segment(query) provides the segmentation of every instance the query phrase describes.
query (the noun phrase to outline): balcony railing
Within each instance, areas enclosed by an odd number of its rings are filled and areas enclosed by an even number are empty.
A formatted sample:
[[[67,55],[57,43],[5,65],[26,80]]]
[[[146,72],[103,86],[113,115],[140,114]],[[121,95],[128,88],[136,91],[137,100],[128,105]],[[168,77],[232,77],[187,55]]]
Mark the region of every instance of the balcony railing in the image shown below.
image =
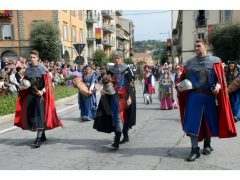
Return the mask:
[[[113,47],[114,46],[114,42],[112,40],[104,39],[103,38],[102,43],[103,45]]]
[[[103,30],[103,31],[112,33],[115,32],[115,28],[114,25],[110,25],[104,24],[102,28]]]
[[[196,27],[197,28],[206,27],[207,25],[207,19],[198,17],[196,21],[196,25],[195,23]]]
[[[102,10],[101,13],[102,11],[102,16],[106,18],[111,19],[111,20],[114,19],[114,15],[112,11],[108,10]]]
[[[117,32],[116,35],[117,38],[123,39],[124,37],[124,33],[122,32]]]
[[[87,17],[86,22],[89,23],[94,23],[98,22],[98,20],[97,16],[95,16],[91,14],[87,14]]]
[[[95,39],[95,34],[92,32],[88,32],[87,35],[87,41],[94,41]]]

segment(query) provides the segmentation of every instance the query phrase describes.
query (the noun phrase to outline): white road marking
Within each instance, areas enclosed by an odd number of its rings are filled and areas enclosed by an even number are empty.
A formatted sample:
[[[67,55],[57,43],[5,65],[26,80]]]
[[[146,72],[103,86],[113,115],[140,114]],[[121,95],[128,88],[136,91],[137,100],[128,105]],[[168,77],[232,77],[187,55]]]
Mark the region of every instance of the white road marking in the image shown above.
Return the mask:
[[[1,131],[0,130],[0,134],[2,134],[13,130],[19,128],[15,126],[12,126],[12,127],[5,129]],[[57,111],[57,113],[59,113],[72,108],[75,106],[79,105],[77,103],[75,104],[70,106],[63,109]]]

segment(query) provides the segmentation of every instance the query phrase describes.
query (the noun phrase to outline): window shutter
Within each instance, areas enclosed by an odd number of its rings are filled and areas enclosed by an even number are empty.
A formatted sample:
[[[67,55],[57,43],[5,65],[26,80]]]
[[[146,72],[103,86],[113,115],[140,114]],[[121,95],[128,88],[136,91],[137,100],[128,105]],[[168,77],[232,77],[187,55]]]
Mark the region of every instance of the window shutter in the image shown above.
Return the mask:
[[[14,37],[14,25],[12,23],[11,28],[11,35],[12,39],[16,39]]]
[[[0,40],[4,39],[3,38],[2,29],[2,25],[0,25]]]

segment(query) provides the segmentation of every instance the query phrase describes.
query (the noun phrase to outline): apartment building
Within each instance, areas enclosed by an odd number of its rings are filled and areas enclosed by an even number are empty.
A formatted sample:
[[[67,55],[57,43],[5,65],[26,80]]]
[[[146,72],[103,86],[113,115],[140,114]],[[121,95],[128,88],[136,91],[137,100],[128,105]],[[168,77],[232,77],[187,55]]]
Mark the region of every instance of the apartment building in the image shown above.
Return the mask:
[[[195,40],[201,38],[205,38],[209,40],[210,44],[209,53],[212,53],[211,40],[211,33],[214,27],[219,24],[234,23],[240,23],[240,11],[236,10],[181,10],[178,12],[178,16],[175,28],[172,30],[174,56],[179,56],[180,62],[184,62],[195,55],[194,48],[194,44]]]
[[[115,11],[111,10],[103,10],[101,11],[103,20],[102,21],[103,24],[102,25],[103,37],[102,41],[103,49],[107,56],[108,56],[112,53],[110,52],[116,51],[116,26],[115,15]]]
[[[86,58],[89,64],[90,63],[91,63],[93,59],[93,55],[96,50],[99,49],[103,49],[103,45],[102,44],[97,42],[96,39],[96,34],[99,33],[95,30],[98,29],[100,32],[100,36],[101,40],[103,36],[102,25],[102,17],[101,10],[86,10],[85,13],[86,20],[85,21],[85,38],[86,36],[84,43],[86,44],[85,48],[83,52],[85,60]]]
[[[6,57],[10,59],[15,60],[20,56],[27,58],[30,50],[31,50],[30,43],[30,37],[32,26],[35,22],[43,20],[50,21],[54,22],[60,29],[60,33],[59,42],[61,43],[62,47],[61,55],[64,60],[69,63],[73,61],[78,55],[72,44],[81,42],[84,38],[84,19],[82,11],[73,10],[73,11],[68,10],[64,11],[56,10],[17,10],[5,11],[1,10],[0,13],[0,58]]]
[[[132,21],[131,20],[120,17],[119,16],[116,20],[117,28],[117,50],[123,52],[125,58],[129,58],[133,56],[134,37],[134,25]]]

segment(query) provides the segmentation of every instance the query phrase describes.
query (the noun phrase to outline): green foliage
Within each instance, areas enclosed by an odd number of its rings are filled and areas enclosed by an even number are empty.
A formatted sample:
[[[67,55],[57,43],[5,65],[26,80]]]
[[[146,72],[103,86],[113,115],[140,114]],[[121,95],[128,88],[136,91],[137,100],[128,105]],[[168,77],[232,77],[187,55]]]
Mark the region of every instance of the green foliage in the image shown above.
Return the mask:
[[[167,56],[166,51],[166,42],[164,42],[156,40],[149,40],[147,41],[136,41],[134,45],[135,45],[135,49],[134,47],[136,53],[143,53],[147,50],[153,51],[152,52],[152,56],[155,61],[159,60],[161,64],[166,61]]]
[[[131,59],[133,58],[128,58],[124,60],[124,63],[127,64],[134,64],[133,60]]]
[[[230,60],[233,61],[238,61],[239,63],[240,57],[240,41],[239,43],[240,35],[240,25],[238,24],[232,24],[228,25],[220,25],[214,28],[212,35],[212,43],[214,56],[215,55],[219,57],[224,61],[222,62],[228,63],[226,62]]]
[[[108,62],[107,56],[106,55],[104,51],[100,49],[99,49],[95,51],[93,57],[93,62],[96,66],[100,66],[101,67],[107,64]]]
[[[143,53],[147,50],[151,50],[149,51],[156,50],[163,50],[166,46],[166,42],[164,42],[156,40],[150,40],[146,41],[146,40],[144,41],[136,41],[134,44],[134,51],[137,53]]]
[[[4,96],[0,96],[0,116],[10,114],[15,112],[16,108],[17,94],[13,94],[13,95]],[[57,86],[53,88],[54,92],[54,99],[56,100],[70,96],[75,94],[79,92],[78,91],[76,88],[69,88],[65,86]]]
[[[116,51],[112,51],[110,55],[109,54],[108,62],[114,62],[114,56],[116,53]]]
[[[47,59],[48,60],[52,61],[54,60],[58,60],[60,57],[60,50],[61,48],[59,40],[59,28],[54,23],[46,21],[37,21],[32,24],[31,39],[30,43],[33,49],[37,50],[40,54],[40,58],[43,60]]]

